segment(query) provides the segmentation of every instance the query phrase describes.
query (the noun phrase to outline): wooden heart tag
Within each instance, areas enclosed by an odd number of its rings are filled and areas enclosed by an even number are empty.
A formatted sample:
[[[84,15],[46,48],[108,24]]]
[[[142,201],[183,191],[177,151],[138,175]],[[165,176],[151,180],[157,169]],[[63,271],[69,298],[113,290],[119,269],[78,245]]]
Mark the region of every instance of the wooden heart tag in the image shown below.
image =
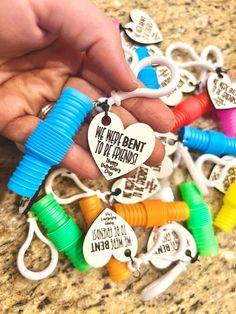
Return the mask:
[[[118,260],[122,262],[126,262],[130,261],[130,257],[134,257],[136,255],[138,246],[137,238],[133,230],[126,221],[109,208],[106,208],[96,219],[91,226],[88,231],[84,240],[83,247],[83,251],[84,257],[88,264],[93,267],[98,268],[106,265],[112,256],[113,256]],[[130,253],[129,257],[126,253],[128,249]]]
[[[131,177],[127,178],[122,178],[115,181],[112,187],[112,192],[115,192],[117,189],[121,191],[119,194],[114,196],[115,200],[123,204],[133,204],[138,202],[142,202],[160,190],[160,185],[152,168],[145,165],[141,165],[135,175]]]
[[[88,132],[88,140],[91,152],[96,163],[102,173],[107,180],[113,179],[121,176],[137,168],[147,160],[152,153],[155,145],[155,135],[150,126],[142,123],[136,123],[129,126],[125,129],[119,117],[113,113],[109,112],[107,119],[110,119],[110,124],[104,123],[104,113],[98,114],[91,122]]]
[[[141,10],[135,9],[130,12],[130,16],[132,20],[132,22],[130,22],[125,25],[125,31],[128,36],[133,40],[139,43],[144,44],[153,44],[161,42],[163,39],[162,35],[158,27],[152,18],[145,12]]]
[[[236,84],[232,84],[230,79],[229,76],[223,73],[222,72],[221,77],[216,73],[211,73],[207,81],[207,87],[209,95],[213,104],[216,109],[229,109],[236,108]]]

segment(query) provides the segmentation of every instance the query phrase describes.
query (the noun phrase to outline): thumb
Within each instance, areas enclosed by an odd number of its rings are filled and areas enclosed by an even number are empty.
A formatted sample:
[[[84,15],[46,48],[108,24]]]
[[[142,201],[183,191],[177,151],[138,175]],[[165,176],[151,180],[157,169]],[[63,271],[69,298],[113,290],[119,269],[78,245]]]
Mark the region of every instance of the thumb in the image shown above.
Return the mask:
[[[109,82],[114,89],[118,90],[131,91],[138,87],[137,80],[130,69],[124,57],[121,44],[119,33],[113,24],[104,14],[101,10],[88,0],[56,0],[42,0],[44,1],[33,0],[33,6],[39,22],[39,26],[43,29],[54,34],[58,34],[58,37],[62,39],[65,43],[72,44],[78,52],[85,51],[90,61],[101,71],[101,75]]]

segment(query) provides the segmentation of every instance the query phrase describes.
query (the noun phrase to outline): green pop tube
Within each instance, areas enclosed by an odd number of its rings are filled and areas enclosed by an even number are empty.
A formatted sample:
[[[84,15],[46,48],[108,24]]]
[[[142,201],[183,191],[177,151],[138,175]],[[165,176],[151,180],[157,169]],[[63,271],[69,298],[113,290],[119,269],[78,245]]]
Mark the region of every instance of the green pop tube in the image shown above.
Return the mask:
[[[216,240],[212,224],[213,224],[212,218],[210,210],[208,206],[204,201],[200,192],[194,182],[190,181],[191,182],[184,183],[179,186],[180,192],[183,199],[188,205],[190,209],[190,216],[186,223],[188,228],[192,234],[196,242],[198,251],[200,255],[205,256],[210,256],[215,255],[219,251],[219,247]]]
[[[79,228],[72,218],[71,218],[66,214],[61,206],[57,203],[52,194],[48,194],[37,202],[32,206],[31,210],[38,218],[47,231],[47,236],[53,243],[58,250],[66,255],[72,263],[79,271],[83,272],[89,269],[90,267],[85,260],[83,256],[83,241],[81,232]]]

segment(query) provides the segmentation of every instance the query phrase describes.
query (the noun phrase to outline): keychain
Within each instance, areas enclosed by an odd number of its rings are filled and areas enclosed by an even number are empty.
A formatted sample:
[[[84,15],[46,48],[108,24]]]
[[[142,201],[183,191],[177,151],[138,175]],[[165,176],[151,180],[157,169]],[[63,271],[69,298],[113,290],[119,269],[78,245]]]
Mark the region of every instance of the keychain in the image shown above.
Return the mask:
[[[178,224],[173,222],[174,223],[167,224],[159,228],[155,228],[153,233],[151,234],[151,238],[149,242],[149,247],[147,253],[139,255],[139,257],[132,258],[128,263],[129,269],[134,272],[140,271],[142,264],[156,263],[152,261],[159,259],[159,265],[164,268],[174,261],[178,261],[177,265],[175,266],[168,272],[157,280],[150,284],[142,291],[141,296],[143,301],[147,301],[152,299],[159,295],[169,288],[178,275],[187,269],[187,265],[196,261],[197,259],[197,251],[196,244],[192,236],[185,228]],[[157,254],[161,249],[162,244],[166,237],[170,233],[174,233],[178,239],[177,244],[174,248],[174,250],[164,254]]]
[[[17,256],[17,265],[18,269],[21,274],[21,275],[30,280],[41,280],[51,275],[55,269],[57,265],[58,261],[58,252],[51,241],[48,240],[42,233],[39,228],[37,224],[37,218],[30,213],[29,212],[27,221],[29,224],[29,231],[26,240],[20,249]],[[29,270],[25,265],[24,260],[25,253],[28,249],[32,241],[34,234],[40,239],[40,240],[48,246],[51,252],[51,259],[50,263],[44,270],[37,272]]]
[[[88,140],[90,149],[93,157],[99,169],[107,180],[113,179],[121,176],[137,168],[147,160],[153,151],[155,144],[155,137],[154,132],[149,125],[141,123],[136,123],[129,126],[125,129],[122,122],[118,116],[110,112],[110,108],[113,104],[120,105],[122,100],[134,97],[144,97],[153,98],[160,97],[169,93],[177,86],[179,79],[179,72],[177,67],[165,57],[158,56],[156,57],[147,57],[139,61],[132,71],[137,76],[140,71],[147,66],[156,62],[169,68],[171,72],[171,80],[165,87],[157,89],[139,88],[131,92],[112,91],[110,99],[103,97],[97,100],[95,104],[97,110],[102,112],[93,118],[88,131]]]

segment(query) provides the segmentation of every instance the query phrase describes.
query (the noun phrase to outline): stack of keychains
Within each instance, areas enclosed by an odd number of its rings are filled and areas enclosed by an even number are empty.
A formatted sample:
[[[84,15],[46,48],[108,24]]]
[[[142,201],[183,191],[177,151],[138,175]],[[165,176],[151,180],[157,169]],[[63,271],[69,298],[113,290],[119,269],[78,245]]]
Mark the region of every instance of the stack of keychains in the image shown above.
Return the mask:
[[[236,174],[234,170],[236,164],[236,90],[223,66],[223,60],[220,50],[213,46],[206,47],[200,55],[189,45],[182,43],[171,44],[164,53],[156,45],[162,41],[162,35],[154,21],[145,12],[135,9],[130,15],[141,21],[130,30],[131,22],[124,26],[115,21],[120,30],[125,55],[131,68],[146,88],[127,93],[113,91],[110,98],[98,99],[95,104],[85,95],[79,91],[69,88],[64,89],[58,101],[50,109],[25,144],[25,154],[8,184],[9,189],[23,197],[20,212],[27,214],[30,227],[29,235],[18,256],[18,268],[22,275],[31,280],[40,280],[50,275],[57,266],[58,252],[63,252],[79,271],[87,271],[92,267],[97,268],[105,266],[111,279],[116,282],[127,279],[134,273],[142,274],[142,265],[151,262],[157,269],[164,269],[174,263],[173,267],[143,290],[141,296],[144,301],[152,299],[164,292],[174,281],[180,273],[186,270],[188,265],[198,260],[198,256],[214,256],[219,250],[214,231],[214,227],[230,233],[236,225]],[[73,136],[95,105],[99,112],[92,121],[89,128],[88,137],[90,148],[95,161],[105,178],[113,181],[110,190],[103,192],[98,190],[94,191],[83,184],[79,178],[65,169],[54,170],[48,175],[50,169],[60,163],[73,143]],[[109,111],[112,105],[121,104],[123,99],[142,96],[152,98],[160,97],[165,104],[173,108],[175,123],[172,132],[163,134],[155,132],[147,125],[136,124],[126,132],[119,118]],[[24,264],[24,254],[33,236],[32,229],[53,251],[51,264],[44,271],[38,272],[29,271]],[[83,192],[68,198],[61,198],[53,192],[53,181],[58,176],[71,178]],[[192,179],[179,185],[180,200],[174,200],[170,179],[182,159]],[[210,210],[204,199],[209,187],[214,187],[224,194],[223,205],[213,222]],[[209,112],[218,117],[224,132],[191,128],[190,124]],[[77,201],[88,229],[87,234],[82,235],[76,221],[69,217],[61,205]],[[161,164],[151,167],[144,165],[154,149],[155,137],[160,138],[165,147],[165,156]],[[189,66],[201,66],[201,74],[198,81],[188,68],[188,62],[178,63],[171,58],[175,49],[189,52],[193,59]],[[134,227],[153,228],[147,244],[147,252],[137,255],[138,243]],[[216,164],[209,177],[205,177],[203,166],[208,160]],[[129,178],[122,176],[138,166],[136,174]],[[195,161],[188,150],[202,153]],[[41,223],[43,232],[47,235],[48,239],[43,235],[37,225],[37,220]],[[208,59],[211,53],[215,56],[215,63]],[[45,197],[39,194],[40,188],[45,189]],[[149,27],[157,29],[154,36]],[[192,94],[183,99],[183,94]]]

